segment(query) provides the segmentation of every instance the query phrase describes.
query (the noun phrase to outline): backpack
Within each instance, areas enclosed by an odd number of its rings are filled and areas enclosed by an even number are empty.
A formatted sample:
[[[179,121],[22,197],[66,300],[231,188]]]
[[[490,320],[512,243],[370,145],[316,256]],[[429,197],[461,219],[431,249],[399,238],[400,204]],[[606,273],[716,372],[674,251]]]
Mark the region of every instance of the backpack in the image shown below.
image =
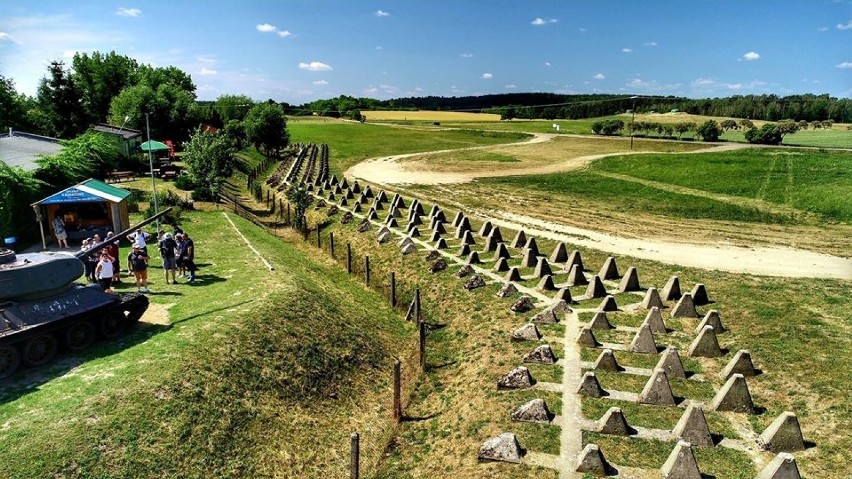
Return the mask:
[[[177,243],[173,239],[169,238],[163,240],[160,244],[160,255],[165,258],[173,258],[175,255],[175,248],[177,247]]]

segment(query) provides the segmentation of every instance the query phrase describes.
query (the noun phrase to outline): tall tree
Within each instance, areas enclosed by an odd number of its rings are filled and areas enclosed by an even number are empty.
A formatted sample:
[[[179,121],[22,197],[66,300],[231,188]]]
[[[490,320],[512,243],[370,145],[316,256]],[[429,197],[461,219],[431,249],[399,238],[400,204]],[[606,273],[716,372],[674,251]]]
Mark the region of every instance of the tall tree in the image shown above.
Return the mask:
[[[10,167],[4,162],[0,160],[0,237],[12,235],[18,235],[31,228],[31,224],[23,219],[31,217],[32,213],[29,205],[36,200],[42,183],[34,178],[32,174],[19,167]]]
[[[712,142],[718,141],[722,131],[721,129],[715,120],[710,119],[705,122],[696,130],[696,134],[701,137],[703,141]]]
[[[11,128],[18,130],[30,131],[32,125],[27,116],[27,109],[29,101],[26,96],[17,92],[12,79],[8,79],[0,75],[0,130],[4,132]]]
[[[74,87],[62,61],[53,61],[48,68],[49,76],[41,79],[37,95],[38,107],[40,111],[46,134],[66,139],[71,138],[83,132],[88,127],[78,91]]]
[[[249,112],[244,122],[247,137],[257,148],[262,148],[267,156],[278,155],[281,149],[289,144],[289,134],[286,127],[286,118],[281,108],[277,104],[263,103],[254,106]]]
[[[202,188],[209,190],[209,198],[212,199],[218,196],[225,181],[232,173],[234,165],[234,150],[231,143],[224,135],[216,133],[205,133],[200,128],[195,130],[190,139],[185,145],[183,158],[186,163],[191,178],[196,185],[203,185]]]
[[[223,124],[228,124],[230,120],[243,121],[247,115],[249,111],[254,105],[254,101],[246,95],[221,95],[216,100],[214,106]]]
[[[139,67],[135,59],[117,54],[113,51],[106,54],[95,51],[90,55],[86,53],[76,53],[73,58],[71,80],[80,97],[87,119],[90,123],[106,121],[109,114],[111,101],[126,87],[137,83],[136,71]]]

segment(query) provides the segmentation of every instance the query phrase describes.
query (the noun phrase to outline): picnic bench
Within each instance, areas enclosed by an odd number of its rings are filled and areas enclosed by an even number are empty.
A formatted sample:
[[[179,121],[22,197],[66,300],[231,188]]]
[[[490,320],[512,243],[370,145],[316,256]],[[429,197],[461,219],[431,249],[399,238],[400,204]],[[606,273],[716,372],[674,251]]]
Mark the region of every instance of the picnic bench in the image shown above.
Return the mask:
[[[107,178],[106,178],[108,182],[120,182],[133,179],[136,175],[136,173],[132,171],[112,171],[108,173]]]

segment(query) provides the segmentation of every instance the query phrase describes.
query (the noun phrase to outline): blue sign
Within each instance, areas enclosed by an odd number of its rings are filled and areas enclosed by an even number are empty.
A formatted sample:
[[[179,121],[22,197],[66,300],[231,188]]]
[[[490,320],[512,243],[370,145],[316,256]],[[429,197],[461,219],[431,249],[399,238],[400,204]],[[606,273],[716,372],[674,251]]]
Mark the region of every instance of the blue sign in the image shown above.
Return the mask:
[[[40,203],[45,205],[54,204],[68,203],[91,202],[101,202],[105,199],[73,187],[55,194],[45,199]]]

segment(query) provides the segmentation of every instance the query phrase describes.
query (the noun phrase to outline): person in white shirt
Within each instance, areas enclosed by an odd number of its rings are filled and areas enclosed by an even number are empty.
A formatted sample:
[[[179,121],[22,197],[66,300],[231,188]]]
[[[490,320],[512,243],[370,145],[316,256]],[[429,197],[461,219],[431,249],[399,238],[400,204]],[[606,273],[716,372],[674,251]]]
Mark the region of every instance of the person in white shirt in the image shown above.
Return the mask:
[[[95,268],[95,274],[99,283],[106,293],[111,293],[113,292],[111,288],[114,270],[113,265],[113,259],[105,250],[100,254],[100,259]]]

